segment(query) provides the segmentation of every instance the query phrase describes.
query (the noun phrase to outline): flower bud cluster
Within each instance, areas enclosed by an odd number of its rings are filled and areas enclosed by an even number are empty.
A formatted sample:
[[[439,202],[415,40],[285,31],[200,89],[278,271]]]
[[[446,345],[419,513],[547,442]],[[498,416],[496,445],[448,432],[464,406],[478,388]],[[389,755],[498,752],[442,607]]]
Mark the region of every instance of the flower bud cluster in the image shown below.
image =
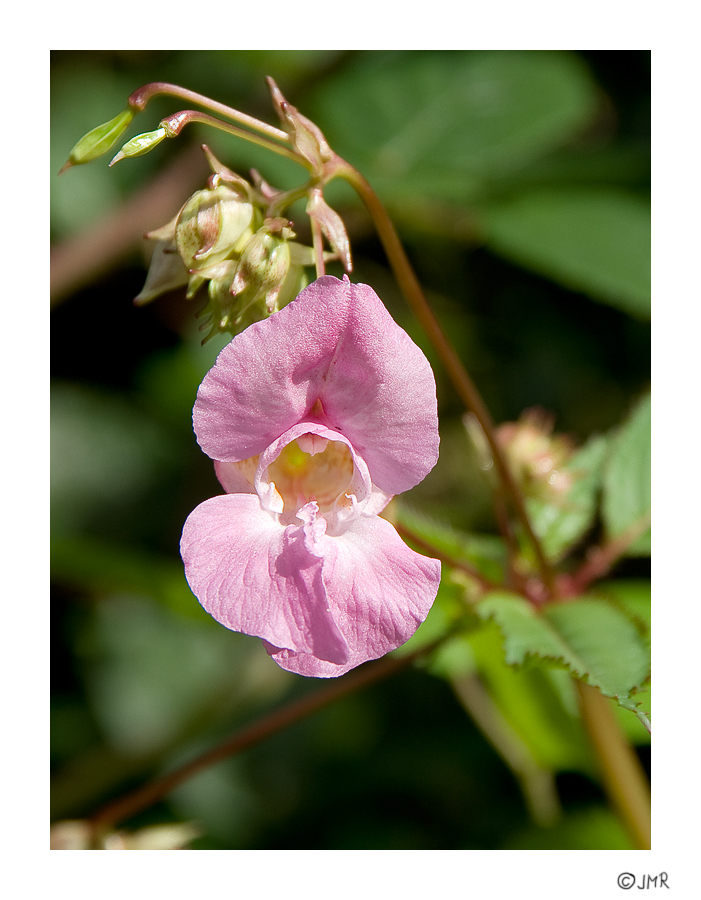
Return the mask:
[[[575,448],[567,436],[553,433],[553,417],[543,410],[534,408],[525,410],[516,422],[505,422],[496,429],[495,437],[502,450],[515,482],[526,498],[557,504],[567,493],[575,480],[573,474],[567,467]],[[473,415],[466,415],[464,423],[485,471],[491,469],[493,464],[492,453],[481,427]]]
[[[516,481],[526,497],[552,502],[567,493],[572,485],[573,477],[565,468],[573,453],[572,441],[564,435],[552,434],[554,419],[542,409],[529,409],[524,411],[516,422],[508,422],[497,427],[496,438],[503,449]]]
[[[206,283],[208,300],[200,315],[206,317],[201,329],[209,329],[204,341],[219,333],[237,334],[252,323],[266,318],[290,302],[308,283],[304,267],[314,264],[313,250],[295,242],[290,222],[286,218],[268,215],[269,207],[278,194],[254,173],[255,184],[250,183],[221,164],[205,145],[204,149],[213,171],[206,188],[195,193],[170,222],[145,236],[156,242],[145,284],[134,303],[144,304],[169,291],[187,285],[186,297],[191,300]]]

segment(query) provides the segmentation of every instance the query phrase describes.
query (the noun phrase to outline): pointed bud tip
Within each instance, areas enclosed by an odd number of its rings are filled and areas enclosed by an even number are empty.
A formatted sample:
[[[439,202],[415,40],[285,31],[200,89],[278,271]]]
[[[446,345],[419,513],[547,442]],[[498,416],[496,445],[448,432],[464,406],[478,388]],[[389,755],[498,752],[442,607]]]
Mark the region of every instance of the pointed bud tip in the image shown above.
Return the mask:
[[[61,168],[58,173],[59,176],[69,169],[74,167],[75,163],[69,157],[66,161]]]

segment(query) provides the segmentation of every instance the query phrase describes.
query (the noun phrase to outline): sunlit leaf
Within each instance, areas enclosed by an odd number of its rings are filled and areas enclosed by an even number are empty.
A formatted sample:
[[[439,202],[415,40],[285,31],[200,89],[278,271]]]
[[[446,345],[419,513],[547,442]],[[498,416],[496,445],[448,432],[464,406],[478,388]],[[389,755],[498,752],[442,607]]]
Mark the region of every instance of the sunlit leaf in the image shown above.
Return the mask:
[[[615,437],[604,474],[602,512],[607,533],[610,538],[618,538],[636,531],[643,531],[625,552],[632,556],[644,556],[650,554],[650,528],[646,527],[651,507],[651,398],[648,393],[638,403]]]
[[[520,596],[506,592],[493,592],[477,605],[477,613],[486,619],[494,618],[503,636],[506,663],[521,665],[528,659],[548,660],[564,667],[574,675],[599,688],[604,695],[616,698],[620,705],[635,711],[637,704],[632,698],[634,691],[648,679],[650,667],[649,651],[633,622],[609,603],[596,598],[582,598],[564,603],[550,604],[539,612]]]
[[[641,318],[649,318],[651,297],[650,268],[651,244],[651,218],[649,202],[634,195],[605,187],[561,188],[548,187],[528,190],[503,203],[482,207],[477,214],[479,226],[488,247],[497,253],[555,281],[564,286]]]
[[[341,69],[303,111],[316,119],[335,151],[361,170],[379,192],[387,197],[423,194],[449,200],[466,199],[483,193],[488,180],[512,171],[561,143],[590,118],[596,105],[595,87],[581,61],[571,54],[554,51],[424,51],[401,54],[375,54],[361,57]]]
[[[540,828],[532,827],[524,831],[517,832],[501,849],[510,850],[634,850],[630,839],[617,816],[609,809],[598,807],[588,807],[569,814],[555,826],[550,828]]]
[[[588,772],[592,770],[591,757],[584,739],[572,683],[567,673],[562,670],[534,666],[518,669],[505,660],[502,636],[493,623],[485,623],[485,628],[473,631],[468,637],[469,644],[475,667],[499,709],[527,746],[538,764],[553,771],[576,770]]]

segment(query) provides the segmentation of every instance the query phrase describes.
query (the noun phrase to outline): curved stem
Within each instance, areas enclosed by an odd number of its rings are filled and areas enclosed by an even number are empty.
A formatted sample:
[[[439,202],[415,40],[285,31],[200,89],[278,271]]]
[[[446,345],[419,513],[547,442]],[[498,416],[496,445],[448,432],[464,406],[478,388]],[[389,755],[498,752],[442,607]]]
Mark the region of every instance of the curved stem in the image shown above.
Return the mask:
[[[314,218],[310,218],[310,223],[314,253],[316,272],[317,279],[325,274],[325,265],[323,253],[323,249],[321,229],[318,221]]]
[[[609,700],[602,695],[598,689],[577,680],[576,684],[578,691],[582,719],[590,738],[596,756],[598,760],[605,789],[628,831],[637,849],[651,849],[651,805],[649,784],[636,755],[622,733]]]
[[[190,110],[184,110],[171,115],[161,120],[160,125],[165,128],[169,138],[178,136],[186,125],[195,122],[209,125],[234,136],[241,138],[285,157],[309,169],[309,163],[293,150],[272,141],[268,138],[259,136],[208,114]]]
[[[390,218],[371,186],[363,176],[349,164],[336,159],[331,170],[334,175],[344,178],[359,194],[373,220],[390,263],[404,295],[438,354],[462,402],[475,415],[487,438],[500,478],[534,550],[544,584],[551,594],[555,590],[554,573],[532,528],[522,495],[515,482],[496,437],[493,421],[480,395],[457,355],[445,337],[426,299]]]
[[[174,96],[195,104],[247,127],[253,129],[270,138],[289,143],[289,137],[287,133],[235,109],[198,93],[173,84],[161,82],[153,82],[139,88],[128,97],[128,105],[139,111],[143,111],[151,98],[157,95],[167,95]]]

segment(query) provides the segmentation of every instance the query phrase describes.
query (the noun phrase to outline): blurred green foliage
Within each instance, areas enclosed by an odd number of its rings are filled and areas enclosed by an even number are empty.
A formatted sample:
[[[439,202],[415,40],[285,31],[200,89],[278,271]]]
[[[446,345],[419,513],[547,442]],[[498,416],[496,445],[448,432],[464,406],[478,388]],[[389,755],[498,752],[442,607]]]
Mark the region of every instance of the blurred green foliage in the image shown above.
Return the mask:
[[[586,480],[563,531],[551,532],[547,514],[539,525],[554,558],[593,528],[618,536],[640,516],[640,447],[649,425],[649,402],[642,400],[649,382],[649,55],[643,51],[541,52],[523,51],[59,51],[52,58],[51,168],[56,173],[79,136],[122,110],[130,92],[151,80],[176,82],[274,123],[264,77],[271,74],[291,102],[323,128],[330,144],[369,178],[395,219],[432,305],[498,422],[537,404],[555,412],[557,427],[583,445],[578,463],[609,453],[603,481]],[[264,712],[320,686],[278,670],[256,640],[225,631],[202,611],[185,583],[178,555],[179,530],[191,509],[221,489],[192,432],[190,415],[198,385],[224,342],[200,346],[192,302],[174,294],[138,311],[131,304],[146,277],[139,233],[126,254],[89,284],[64,292],[52,314],[52,817],[82,817],[113,796],[186,760]],[[579,721],[570,681],[560,669],[513,668],[504,662],[498,625],[488,622],[445,645],[434,659],[349,698],[193,779],[132,824],[196,818],[204,828],[194,847],[213,849],[615,849],[630,845],[606,807]],[[357,281],[369,282],[435,365],[441,421],[441,457],[437,468],[401,504],[450,553],[497,579],[502,565],[487,484],[462,424],[460,404],[398,293],[369,221],[346,184],[328,191],[350,228]],[[293,164],[195,125],[146,156],[108,168],[105,158],[51,179],[51,238],[56,250],[100,227],[185,149],[204,140],[233,170],[256,166],[270,183],[287,188],[303,179]],[[491,694],[495,715],[510,720],[535,767],[556,786],[563,812],[547,823],[500,751],[466,712],[464,692],[475,675]],[[649,640],[648,536],[600,592],[639,624],[641,654]],[[445,577],[436,606],[413,641],[426,641],[462,613],[460,582]],[[160,97],[133,121],[124,138],[155,128],[160,118],[182,106]],[[619,718],[647,763],[647,734],[632,713],[619,709]],[[604,517],[597,521],[593,498],[604,489]],[[514,625],[504,608],[496,617],[501,627]],[[625,692],[638,677],[623,673]]]

